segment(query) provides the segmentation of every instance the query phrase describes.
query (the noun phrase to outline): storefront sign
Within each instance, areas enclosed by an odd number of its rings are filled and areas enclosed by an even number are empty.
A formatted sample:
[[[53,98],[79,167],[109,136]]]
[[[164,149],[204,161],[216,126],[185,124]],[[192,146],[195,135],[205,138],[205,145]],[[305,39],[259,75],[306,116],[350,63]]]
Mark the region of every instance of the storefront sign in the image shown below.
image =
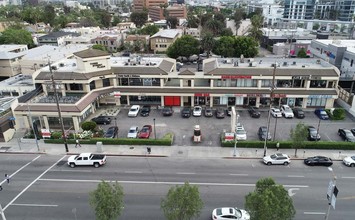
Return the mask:
[[[247,94],[248,97],[263,97],[263,94]]]
[[[332,95],[309,95],[308,98],[332,98]]]
[[[288,96],[285,94],[273,94],[273,97],[276,98],[284,98]]]
[[[210,95],[210,93],[195,93],[194,96],[197,97],[209,97]]]
[[[223,75],[222,74],[221,79],[251,79],[252,77],[253,76],[239,75]]]
[[[123,75],[118,75],[118,77],[123,78],[140,78],[140,75],[132,74],[121,74]]]
[[[116,91],[118,92],[114,92],[114,97],[119,98],[121,97],[121,95],[120,91]]]

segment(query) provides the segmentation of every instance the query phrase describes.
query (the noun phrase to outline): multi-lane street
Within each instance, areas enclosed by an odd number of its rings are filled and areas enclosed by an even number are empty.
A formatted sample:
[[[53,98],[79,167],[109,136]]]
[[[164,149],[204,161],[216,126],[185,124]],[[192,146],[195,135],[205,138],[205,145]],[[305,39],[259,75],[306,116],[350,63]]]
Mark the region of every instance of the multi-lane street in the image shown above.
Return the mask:
[[[210,219],[212,210],[217,207],[226,206],[233,206],[244,207],[245,195],[254,189],[254,184],[259,178],[269,176],[273,177],[277,183],[283,184],[292,196],[297,213],[295,219],[305,220],[324,219],[328,206],[326,194],[329,181],[333,176],[326,167],[306,167],[302,161],[292,161],[289,166],[265,166],[260,160],[246,159],[203,159],[108,157],[108,163],[101,168],[83,167],[70,168],[64,163],[68,156],[28,155],[2,155],[0,157],[1,176],[7,173],[12,175],[10,183],[2,182],[3,189],[0,193],[0,203],[3,207],[6,218],[11,220],[26,219],[30,220],[53,219],[95,219],[94,214],[88,202],[89,192],[95,189],[100,180],[118,181],[122,184],[125,194],[125,206],[121,219],[164,219],[160,206],[160,202],[170,187],[188,181],[199,186],[201,196],[205,204],[199,219]],[[331,209],[329,219],[353,219],[355,196],[353,188],[353,182],[355,178],[354,169],[345,166],[340,162],[336,161],[332,167],[337,177],[337,185],[339,192],[335,210]]]

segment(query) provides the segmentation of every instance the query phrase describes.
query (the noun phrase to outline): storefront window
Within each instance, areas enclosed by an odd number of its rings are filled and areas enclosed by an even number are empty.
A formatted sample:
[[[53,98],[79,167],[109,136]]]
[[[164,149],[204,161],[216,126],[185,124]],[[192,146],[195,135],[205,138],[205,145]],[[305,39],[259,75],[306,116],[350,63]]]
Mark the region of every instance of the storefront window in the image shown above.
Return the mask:
[[[326,88],[326,81],[324,80],[311,80],[310,87],[311,88]]]
[[[272,80],[261,80],[261,87],[271,87],[272,83]]]
[[[308,98],[307,102],[307,106],[322,106],[322,107],[326,105],[326,103],[327,99],[325,98]]]

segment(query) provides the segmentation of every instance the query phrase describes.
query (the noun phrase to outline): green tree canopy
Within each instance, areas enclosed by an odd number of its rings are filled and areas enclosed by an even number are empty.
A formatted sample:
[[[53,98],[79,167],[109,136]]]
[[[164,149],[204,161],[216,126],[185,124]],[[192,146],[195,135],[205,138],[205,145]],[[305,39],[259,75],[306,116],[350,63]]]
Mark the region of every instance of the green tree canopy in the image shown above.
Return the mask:
[[[223,28],[220,34],[220,36],[233,36],[233,30],[232,32],[231,28]]]
[[[138,27],[141,27],[142,26],[147,22],[148,18],[148,13],[145,11],[138,11],[136,12],[132,12],[130,16],[131,21]]]
[[[152,36],[153,35],[159,31],[159,27],[155,25],[148,25],[146,26],[140,30],[140,34],[144,35],[148,35]]]
[[[283,186],[276,184],[272,178],[264,178],[257,181],[255,190],[247,195],[245,199],[246,199],[245,207],[251,216],[251,220],[271,220],[269,219],[278,220],[291,220],[294,216],[296,212],[292,200]]]
[[[197,28],[199,26],[199,22],[200,22],[199,18],[191,13],[189,13],[187,17],[187,27],[192,28]]]
[[[92,49],[96,49],[104,51],[107,51],[105,46],[104,46],[100,44],[96,44],[92,46]]]
[[[204,27],[205,31],[209,31],[213,33],[213,35],[220,35],[220,34],[225,26],[225,24],[218,20],[213,19],[209,19],[211,20],[206,21]]]
[[[214,47],[213,51],[215,54],[220,55],[224,57],[240,57],[243,53],[244,57],[255,57],[258,53],[258,44],[253,38],[245,36],[237,36],[239,37],[231,36],[222,36],[216,43],[215,47]]]
[[[26,30],[22,29],[18,29],[8,28],[0,34],[0,44],[23,44],[28,45],[29,48],[35,47],[32,39],[31,33]]]
[[[248,30],[249,32],[248,36],[252,37],[257,41],[259,42],[261,39],[263,34],[261,30],[261,29],[263,26],[264,17],[260,15],[254,15],[251,19],[251,28]]]
[[[190,35],[184,35],[176,40],[167,50],[167,55],[171,58],[175,58],[175,59],[180,56],[183,56],[188,57],[192,55],[200,53],[199,52],[199,41],[192,36]]]
[[[244,18],[245,14],[246,14],[244,9],[242,8],[237,8],[235,11],[233,18],[235,22],[236,30],[238,30],[240,26],[241,22]]]
[[[206,33],[202,36],[201,43],[201,47],[207,54],[207,58],[209,57],[210,53],[211,52],[213,48],[216,43],[216,42],[213,37],[213,34],[209,32],[204,32]]]
[[[235,37],[233,36],[222,36],[216,43],[214,49],[213,47],[213,52],[218,55],[220,55],[223,57],[233,57],[234,53],[234,49],[233,47],[235,43]]]
[[[166,22],[170,29],[176,29],[177,25],[178,25],[178,21],[177,17],[168,16],[166,19]]]
[[[91,207],[95,210],[96,219],[105,220],[116,220],[121,214],[123,207],[123,200],[124,196],[123,189],[120,184],[116,182],[112,185],[102,180],[98,185],[97,189],[90,193],[90,202]]]
[[[56,16],[55,10],[53,6],[54,5],[47,4],[49,5],[45,5],[42,15],[41,21],[42,21],[47,24],[50,24],[52,27],[54,24],[54,20]]]
[[[307,58],[307,54],[305,49],[303,48],[301,48],[298,53],[297,56],[297,57],[302,58]]]
[[[304,148],[308,133],[307,126],[306,126],[301,122],[299,122],[296,126],[296,128],[291,128],[290,133],[290,137],[292,142],[292,146],[295,150],[295,156],[297,156],[297,149],[300,148]]]
[[[200,197],[199,191],[197,186],[192,186],[187,182],[182,186],[177,186],[170,188],[166,198],[162,199],[161,203],[161,207],[167,220],[189,220],[195,218],[199,216],[202,208],[203,208],[203,202]]]

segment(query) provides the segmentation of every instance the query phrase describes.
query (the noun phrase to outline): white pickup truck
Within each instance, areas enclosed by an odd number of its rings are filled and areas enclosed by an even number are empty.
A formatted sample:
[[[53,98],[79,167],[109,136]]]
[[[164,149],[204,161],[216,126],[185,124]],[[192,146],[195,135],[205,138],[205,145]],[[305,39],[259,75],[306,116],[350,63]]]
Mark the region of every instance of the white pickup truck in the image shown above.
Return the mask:
[[[82,154],[70,156],[68,159],[68,165],[73,168],[76,166],[89,165],[93,166],[96,168],[105,164],[106,162],[106,155],[102,155],[89,153],[80,153]]]

